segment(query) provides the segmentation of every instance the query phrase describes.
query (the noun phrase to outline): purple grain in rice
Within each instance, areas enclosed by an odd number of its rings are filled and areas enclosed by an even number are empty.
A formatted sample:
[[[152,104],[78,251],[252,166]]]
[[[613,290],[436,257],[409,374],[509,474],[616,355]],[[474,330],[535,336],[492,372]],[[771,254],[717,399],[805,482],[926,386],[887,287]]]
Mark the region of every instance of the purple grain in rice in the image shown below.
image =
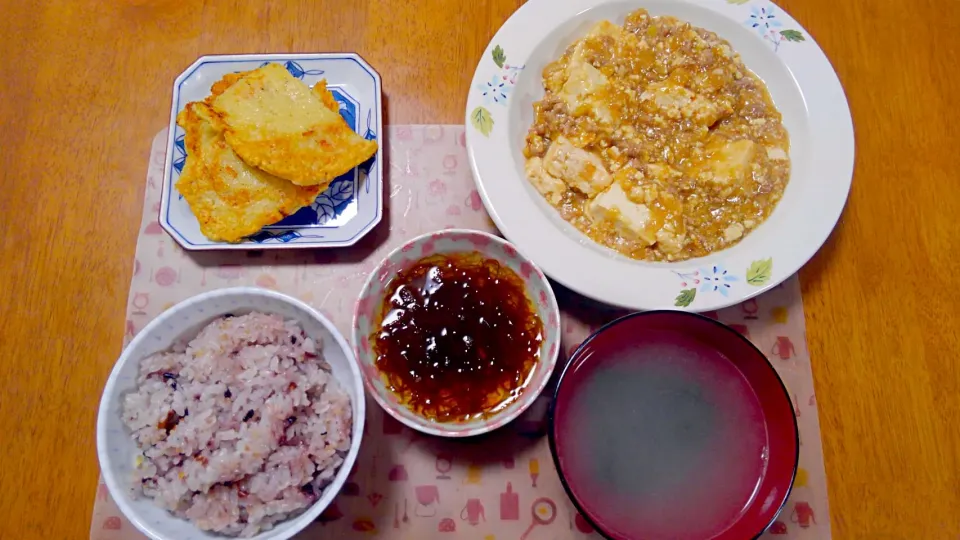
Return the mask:
[[[137,461],[134,489],[179,517],[191,520],[199,528],[229,535],[251,536],[310,507],[333,477],[349,449],[352,423],[350,398],[338,385],[314,340],[306,336],[298,324],[275,315],[252,314],[219,318],[208,325],[189,343],[142,360],[137,390],[123,397],[123,418],[143,454]]]

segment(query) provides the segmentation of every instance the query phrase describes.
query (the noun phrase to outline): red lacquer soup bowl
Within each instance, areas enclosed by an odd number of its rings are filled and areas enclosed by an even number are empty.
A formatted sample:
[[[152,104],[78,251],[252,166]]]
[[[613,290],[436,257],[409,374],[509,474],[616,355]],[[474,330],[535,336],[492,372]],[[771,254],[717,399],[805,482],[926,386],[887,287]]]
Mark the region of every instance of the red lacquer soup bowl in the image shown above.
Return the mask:
[[[628,315],[599,329],[576,350],[559,380],[552,409],[549,437],[553,456],[566,491],[585,518],[605,537],[620,540],[742,540],[757,537],[773,522],[790,493],[797,467],[799,439],[792,403],[781,379],[762,353],[742,335],[720,323],[698,315],[671,311],[657,311]]]

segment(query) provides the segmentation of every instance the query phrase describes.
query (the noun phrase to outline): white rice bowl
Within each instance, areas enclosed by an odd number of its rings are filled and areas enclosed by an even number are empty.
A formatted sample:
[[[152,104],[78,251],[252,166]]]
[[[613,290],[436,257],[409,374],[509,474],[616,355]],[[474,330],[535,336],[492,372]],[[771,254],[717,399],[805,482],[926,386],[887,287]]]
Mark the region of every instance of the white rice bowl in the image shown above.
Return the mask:
[[[101,403],[97,429],[99,462],[108,488],[124,515],[142,532],[155,539],[223,538],[225,534],[265,539],[287,539],[314,521],[338,493],[355,461],[363,429],[364,403],[361,378],[349,346],[328,320],[306,304],[281,294],[257,288],[232,288],[205,293],[175,305],[145,327],[125,349],[108,380]]]

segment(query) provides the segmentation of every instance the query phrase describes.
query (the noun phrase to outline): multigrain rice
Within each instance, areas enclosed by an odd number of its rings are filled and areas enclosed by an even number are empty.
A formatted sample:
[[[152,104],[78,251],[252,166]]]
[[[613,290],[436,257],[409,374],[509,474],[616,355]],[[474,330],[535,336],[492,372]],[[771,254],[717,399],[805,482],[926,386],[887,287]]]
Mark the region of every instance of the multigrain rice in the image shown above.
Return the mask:
[[[300,512],[316,502],[324,487],[330,483],[349,449],[352,423],[350,397],[339,387],[315,340],[307,336],[296,322],[274,315],[254,313],[240,316],[225,316],[210,323],[190,342],[142,360],[137,390],[123,397],[123,417],[142,453],[136,460],[135,490],[179,517],[188,519],[202,529],[229,535],[250,536]]]

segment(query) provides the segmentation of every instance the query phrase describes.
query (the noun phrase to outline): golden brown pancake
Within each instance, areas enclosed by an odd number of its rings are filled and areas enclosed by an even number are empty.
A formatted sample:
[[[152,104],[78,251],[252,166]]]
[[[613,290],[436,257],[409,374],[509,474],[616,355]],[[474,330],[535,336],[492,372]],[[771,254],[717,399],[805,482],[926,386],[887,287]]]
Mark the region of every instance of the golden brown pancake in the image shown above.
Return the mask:
[[[217,116],[214,120],[223,131],[227,142],[242,159],[252,166],[299,185],[328,185],[330,181],[370,158],[377,151],[377,143],[363,139],[351,129],[338,113],[338,107],[324,84],[313,91],[279,64],[269,64],[255,70],[226,77],[215,86],[209,103]]]
[[[187,105],[177,118],[177,123],[185,130],[186,162],[176,187],[186,200],[199,222],[201,231],[205,236],[214,241],[237,242],[261,229],[282,219],[314,201],[322,188],[318,186],[298,186],[288,181],[252,167],[239,158],[227,143],[222,133],[214,125],[212,112],[206,103],[194,102]]]

